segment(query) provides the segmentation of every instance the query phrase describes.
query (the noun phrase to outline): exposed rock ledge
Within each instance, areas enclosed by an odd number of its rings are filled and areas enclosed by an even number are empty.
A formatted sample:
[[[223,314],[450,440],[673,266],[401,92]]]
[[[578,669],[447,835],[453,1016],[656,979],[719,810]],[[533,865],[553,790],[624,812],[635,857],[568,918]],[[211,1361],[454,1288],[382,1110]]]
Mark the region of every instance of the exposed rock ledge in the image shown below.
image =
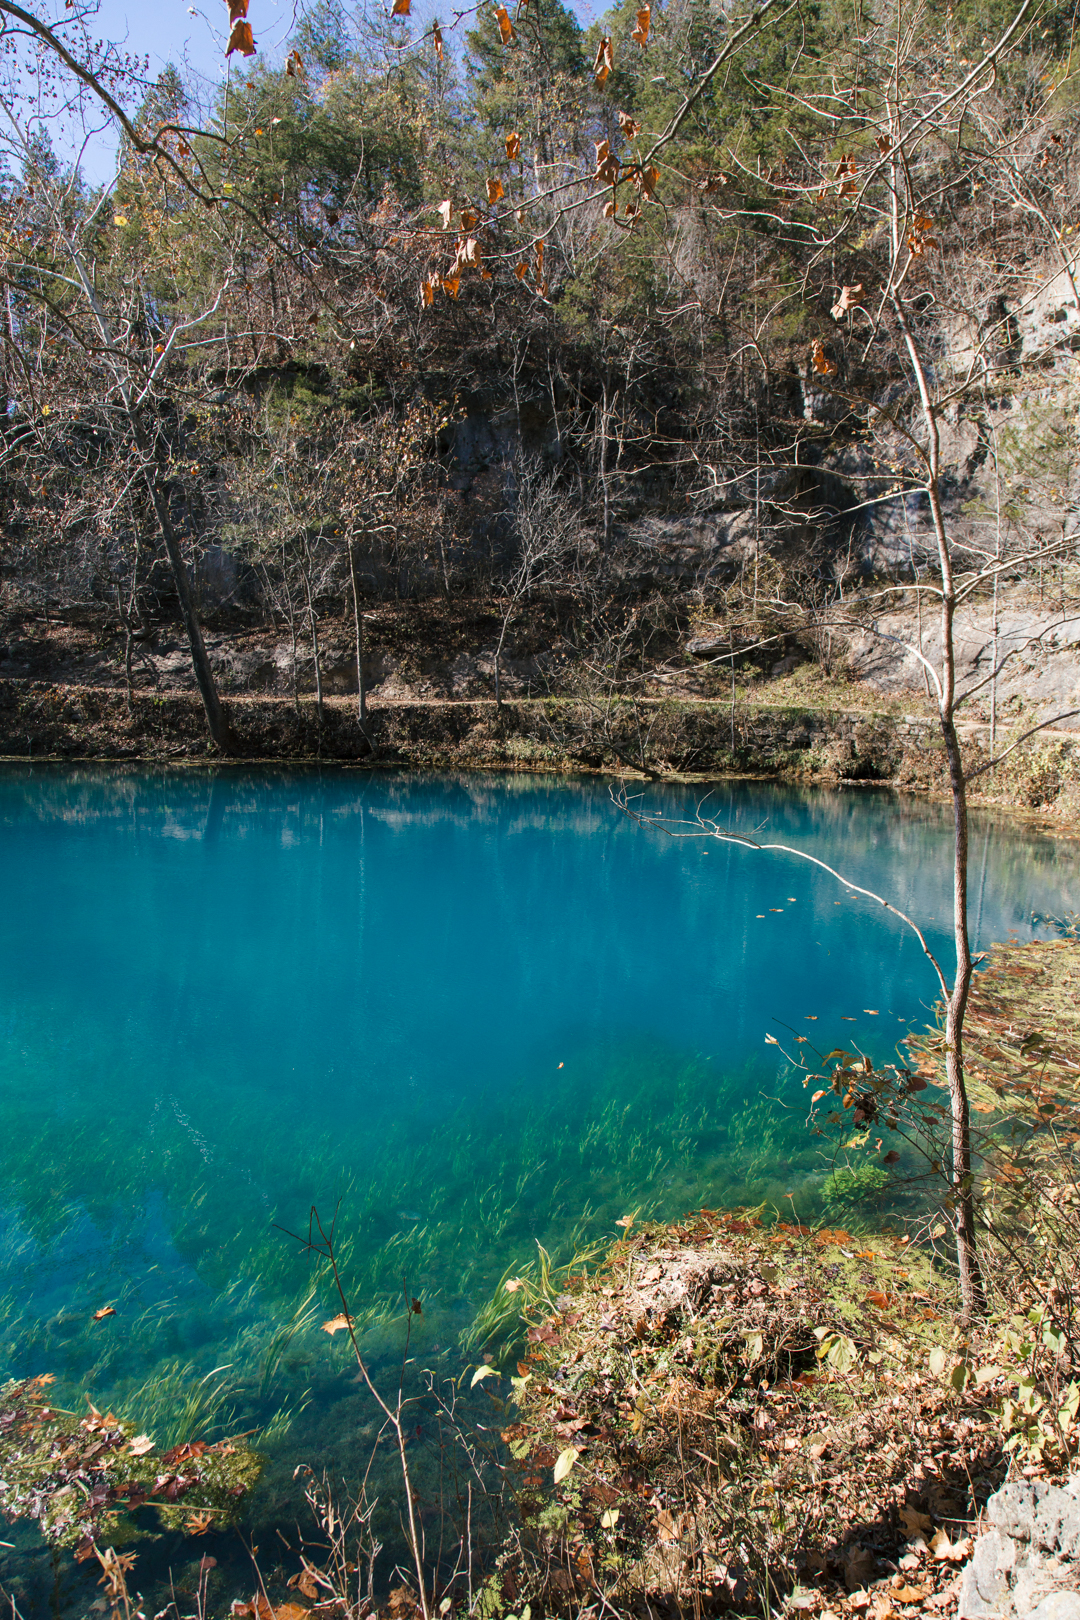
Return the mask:
[[[957,1620],[1080,1620],[1080,1474],[1074,1474],[1064,1487],[1044,1482],[1014,1482],[1005,1485],[987,1501],[986,1517],[990,1527],[978,1540],[971,1560],[963,1573]]]

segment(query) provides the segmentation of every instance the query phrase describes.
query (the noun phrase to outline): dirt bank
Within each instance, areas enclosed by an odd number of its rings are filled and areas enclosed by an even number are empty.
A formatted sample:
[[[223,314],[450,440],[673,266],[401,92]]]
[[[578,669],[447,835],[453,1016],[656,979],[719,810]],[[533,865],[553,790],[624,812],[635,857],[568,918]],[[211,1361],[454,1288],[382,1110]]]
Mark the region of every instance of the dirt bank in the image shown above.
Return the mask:
[[[826,785],[841,782],[880,784],[937,795],[947,791],[941,749],[933,717],[894,709],[851,708],[795,702],[730,702],[669,696],[637,699],[513,698],[498,707],[493,700],[383,699],[372,705],[366,736],[358,721],[355,696],[326,698],[322,717],[311,699],[238,693],[227,701],[238,760],[334,761],[371,767],[486,768],[552,772],[590,770],[638,773],[654,777],[748,775]],[[41,758],[204,762],[220,757],[208,742],[200,701],[193,691],[135,692],[130,705],[121,689],[22,679],[0,680],[0,755],[24,760]],[[974,783],[973,801],[1019,808],[1065,827],[1080,824],[1080,738],[1047,730],[1014,748],[1003,764]],[[988,761],[988,728],[971,725],[966,734],[971,769]],[[998,734],[999,754],[1016,739],[1003,729]]]

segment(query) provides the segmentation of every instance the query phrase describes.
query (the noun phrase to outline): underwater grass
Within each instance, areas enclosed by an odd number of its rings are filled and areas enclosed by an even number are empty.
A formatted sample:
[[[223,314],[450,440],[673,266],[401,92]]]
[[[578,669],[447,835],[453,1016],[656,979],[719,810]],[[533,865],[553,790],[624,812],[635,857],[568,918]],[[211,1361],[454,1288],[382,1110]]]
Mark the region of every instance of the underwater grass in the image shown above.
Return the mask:
[[[424,1134],[414,1120],[380,1121],[377,1154],[367,1133],[346,1130],[335,1139],[294,1126],[287,1139],[267,1133],[252,1146],[243,1177],[209,1161],[199,1147],[199,1103],[186,1098],[184,1117],[158,1108],[152,1156],[136,1155],[86,1107],[63,1129],[10,1136],[0,1156],[9,1219],[5,1256],[10,1286],[3,1352],[12,1377],[50,1369],[80,1392],[123,1408],[162,1440],[214,1437],[243,1426],[278,1444],[317,1386],[335,1379],[341,1359],[319,1325],[334,1310],[329,1291],[300,1246],[277,1227],[305,1228],[309,1204],[339,1208],[339,1256],[355,1311],[370,1346],[393,1342],[403,1283],[425,1303],[420,1345],[482,1344],[500,1279],[538,1263],[538,1243],[556,1268],[616,1231],[616,1221],[631,1210],[648,1219],[676,1215],[697,1204],[729,1206],[795,1197],[810,1210],[830,1170],[803,1129],[798,1097],[778,1097],[775,1074],[755,1063],[725,1074],[707,1059],[639,1048],[575,1053],[570,1076],[546,1085],[541,1101],[525,1081],[484,1097]],[[64,1190],[48,1222],[42,1218],[41,1182]],[[45,1309],[34,1276],[47,1269],[56,1277]],[[79,1192],[94,1184],[110,1191],[92,1202]],[[106,1305],[117,1314],[94,1320]]]

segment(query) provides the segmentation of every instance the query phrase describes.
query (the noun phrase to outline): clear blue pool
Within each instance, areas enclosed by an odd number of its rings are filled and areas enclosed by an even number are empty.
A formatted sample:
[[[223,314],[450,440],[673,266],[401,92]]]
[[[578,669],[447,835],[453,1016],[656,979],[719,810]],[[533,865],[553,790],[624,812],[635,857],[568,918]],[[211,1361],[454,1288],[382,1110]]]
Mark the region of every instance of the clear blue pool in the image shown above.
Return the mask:
[[[825,1174],[782,1057],[764,1036],[822,1032],[822,1045],[858,1042],[879,1058],[930,1012],[936,984],[915,940],[877,905],[848,899],[827,875],[787,858],[646,833],[615,812],[603,781],[299,771],[163,771],[11,766],[0,772],[4,906],[0,915],[0,1286],[5,1374],[50,1371],[165,1438],[269,1425],[265,1445],[285,1458],[337,1446],[348,1401],[340,1347],[317,1328],[338,1306],[310,1262],[274,1225],[305,1229],[310,1206],[335,1210],[355,1310],[369,1313],[374,1344],[404,1285],[425,1302],[418,1353],[450,1356],[504,1272],[544,1247],[561,1259],[635,1209],[664,1213],[764,1198],[814,1214]],[[883,793],[799,792],[758,784],[720,784],[710,806],[730,824],[812,850],[915,915],[948,959],[949,831],[943,810]],[[1032,932],[1032,915],[1080,908],[1075,846],[976,816],[970,865],[977,944]],[[700,789],[648,788],[647,805],[687,814]]]

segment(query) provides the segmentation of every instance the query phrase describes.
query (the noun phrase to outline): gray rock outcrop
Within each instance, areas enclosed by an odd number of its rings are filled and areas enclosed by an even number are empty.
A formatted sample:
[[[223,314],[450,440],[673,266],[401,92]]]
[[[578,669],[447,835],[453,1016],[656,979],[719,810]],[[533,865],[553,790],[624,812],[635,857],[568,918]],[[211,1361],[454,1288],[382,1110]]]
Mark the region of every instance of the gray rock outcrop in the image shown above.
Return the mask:
[[[1074,1475],[1065,1487],[1043,1482],[1012,1482],[990,1497],[985,1515],[989,1528],[977,1540],[972,1558],[962,1574],[957,1620],[1071,1620],[1080,1620],[1080,1475]]]

